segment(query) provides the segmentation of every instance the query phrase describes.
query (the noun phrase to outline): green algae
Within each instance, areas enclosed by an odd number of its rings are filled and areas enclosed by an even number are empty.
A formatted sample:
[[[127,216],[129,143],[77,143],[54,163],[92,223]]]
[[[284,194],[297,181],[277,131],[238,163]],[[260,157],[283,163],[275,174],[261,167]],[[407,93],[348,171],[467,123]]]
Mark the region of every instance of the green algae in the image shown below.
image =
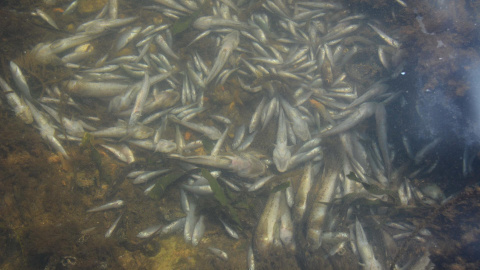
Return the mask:
[[[238,224],[240,224],[240,220],[237,213],[236,209],[232,206],[230,202],[227,198],[223,189],[219,184],[217,180],[213,177],[207,169],[202,168],[201,171],[202,172],[202,176],[206,178],[208,181],[214,193],[214,198],[219,202],[222,207],[233,221],[234,221]]]
[[[149,197],[153,199],[158,200],[162,198],[165,193],[166,189],[172,184],[186,174],[185,172],[179,171],[174,171],[157,180],[153,189],[148,194]]]

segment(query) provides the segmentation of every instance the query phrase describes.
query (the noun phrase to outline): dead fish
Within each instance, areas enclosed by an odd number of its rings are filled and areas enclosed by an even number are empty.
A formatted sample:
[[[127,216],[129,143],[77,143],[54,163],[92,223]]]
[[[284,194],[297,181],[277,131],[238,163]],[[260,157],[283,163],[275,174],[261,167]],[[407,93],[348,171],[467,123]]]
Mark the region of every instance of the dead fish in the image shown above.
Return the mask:
[[[10,67],[13,78],[18,88],[24,96],[30,100],[32,100],[32,98],[29,87],[27,83],[26,79],[18,65],[12,61],[10,61]]]
[[[89,209],[87,212],[96,212],[119,208],[124,206],[125,204],[123,200],[115,200],[117,201],[110,202],[100,206]]]
[[[213,78],[218,75],[232,53],[237,47],[240,41],[239,37],[240,33],[238,31],[234,31],[224,37],[222,41],[222,45],[215,60],[214,64],[207,77],[204,82],[206,86]]]
[[[362,103],[355,113],[353,113],[346,119],[342,122],[330,129],[322,132],[319,135],[319,137],[325,137],[338,134],[346,131],[354,127],[367,118],[371,116],[375,113],[377,104],[372,102],[365,102],[367,103]]]
[[[116,220],[115,220],[111,226],[107,231],[105,234],[105,238],[109,238],[113,233],[117,226],[120,220],[123,215],[124,214],[120,214]]]
[[[59,28],[55,22],[50,16],[40,9],[37,8],[34,13],[31,14],[36,15],[37,15],[41,17],[44,20],[51,26],[57,30],[59,30]]]

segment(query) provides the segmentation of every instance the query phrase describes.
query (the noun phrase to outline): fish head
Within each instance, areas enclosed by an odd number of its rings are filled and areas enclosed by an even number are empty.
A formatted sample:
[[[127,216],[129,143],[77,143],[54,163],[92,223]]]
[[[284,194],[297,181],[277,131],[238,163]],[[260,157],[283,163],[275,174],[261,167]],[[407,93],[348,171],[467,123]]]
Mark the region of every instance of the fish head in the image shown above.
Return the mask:
[[[156,147],[155,152],[169,153],[174,151],[178,148],[177,147],[176,143],[171,141],[165,140],[161,140],[157,143]]]
[[[278,147],[277,145],[273,151],[273,161],[276,166],[277,170],[280,172],[284,172],[287,170],[289,161],[291,157],[291,155],[290,150],[286,147]]]

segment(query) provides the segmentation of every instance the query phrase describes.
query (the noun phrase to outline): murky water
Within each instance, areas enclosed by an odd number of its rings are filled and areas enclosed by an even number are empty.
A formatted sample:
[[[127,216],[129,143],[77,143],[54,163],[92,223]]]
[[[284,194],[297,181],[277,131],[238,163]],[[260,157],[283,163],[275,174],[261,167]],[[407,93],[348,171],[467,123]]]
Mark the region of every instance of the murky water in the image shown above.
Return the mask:
[[[477,72],[478,66],[477,2],[409,1],[346,1],[342,3],[279,1],[250,2],[246,1],[179,1],[180,6],[151,1],[118,1],[118,12],[113,1],[83,1],[70,14],[62,15],[72,2],[38,3],[8,1],[1,5],[2,76],[13,89],[3,89],[0,165],[2,269],[246,269],[253,260],[256,269],[394,269],[431,269],[478,269],[478,155],[479,133]],[[15,62],[25,76],[32,98],[29,107],[35,116],[27,125],[12,110],[11,93],[28,100],[9,64]],[[129,173],[170,169],[140,185]],[[95,213],[86,210],[120,199],[124,205]],[[56,30],[43,19],[30,13],[38,8],[50,16],[61,30]],[[187,222],[176,231],[160,233],[164,227],[187,216]],[[138,233],[159,224],[160,231],[148,237],[138,237]],[[211,155],[224,130],[226,137],[214,159]],[[229,254],[227,259],[211,251],[212,246]],[[246,128],[244,139],[236,143],[242,125]],[[113,135],[104,135],[108,127],[121,130]],[[222,221],[238,234],[238,239],[231,236]],[[205,125],[201,131],[187,123]],[[253,259],[248,259],[248,249],[253,249]],[[142,107],[141,92],[147,97]],[[122,37],[129,41],[120,46]],[[103,18],[92,24],[96,16]]]

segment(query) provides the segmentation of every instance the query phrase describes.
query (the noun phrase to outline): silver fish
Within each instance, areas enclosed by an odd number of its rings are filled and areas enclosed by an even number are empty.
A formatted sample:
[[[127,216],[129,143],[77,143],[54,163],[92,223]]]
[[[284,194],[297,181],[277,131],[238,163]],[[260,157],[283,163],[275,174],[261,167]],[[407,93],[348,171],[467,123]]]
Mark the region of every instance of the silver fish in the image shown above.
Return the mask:
[[[127,84],[120,83],[106,82],[91,82],[80,80],[72,80],[66,81],[63,85],[68,92],[73,95],[84,97],[96,97],[98,98],[103,97],[109,97],[116,96],[125,92],[131,86]]]
[[[248,189],[249,193],[250,192],[256,191],[260,189],[276,175],[270,175],[259,179],[252,184]]]
[[[170,234],[176,231],[178,231],[185,227],[186,218],[184,217],[174,221],[167,225],[162,228],[159,232],[162,235]]]
[[[187,211],[187,216],[185,221],[184,232],[184,238],[186,242],[191,242],[196,223],[196,214],[195,216],[196,205],[197,204],[192,201],[190,201],[190,208],[188,212]]]
[[[100,206],[89,209],[87,212],[96,212],[119,208],[124,206],[125,204],[123,200],[115,200],[117,201],[110,202]]]
[[[232,148],[235,149],[242,143],[243,138],[245,134],[246,126],[247,125],[243,124],[239,126],[238,126],[235,132],[234,138],[232,144]]]
[[[208,248],[210,251],[211,252],[218,257],[223,260],[226,261],[228,260],[228,254],[225,252],[217,248],[212,247],[208,247]]]
[[[249,245],[248,251],[247,254],[247,265],[249,270],[255,270],[255,259],[254,252],[252,246],[253,245]]]
[[[216,59],[213,66],[204,82],[206,86],[213,78],[218,75],[225,64],[232,53],[237,47],[240,41],[239,36],[240,35],[238,31],[234,31],[224,37],[222,41],[222,45],[219,51]]]
[[[398,49],[401,47],[401,44],[396,40],[392,38],[385,33],[381,30],[375,26],[369,23],[368,25],[389,45],[394,47]]]
[[[70,159],[67,153],[61,144],[55,136],[55,130],[54,128],[44,114],[36,109],[37,108],[26,99],[26,103],[30,109],[33,117],[38,126],[42,138],[48,141],[51,146],[57,151],[61,153],[66,159]]]
[[[227,231],[228,235],[235,239],[239,239],[238,233],[229,225],[221,219],[220,220],[222,224],[223,224],[226,231]]]
[[[287,129],[283,110],[280,110],[280,114],[278,120],[278,125],[277,138],[275,147],[273,151],[273,160],[275,164],[278,171],[281,172],[286,172],[288,165],[289,160],[290,162],[291,155],[289,147],[287,145]]]
[[[4,79],[0,77],[0,86],[3,90],[6,97],[7,101],[14,111],[16,116],[18,117],[27,124],[31,124],[34,120],[30,109],[27,105],[22,98],[20,98],[17,94],[7,83]]]
[[[170,171],[170,169],[164,169],[155,171],[149,172],[147,172],[139,176],[134,179],[133,184],[141,184],[146,182],[150,180],[155,177],[162,175]]]
[[[235,173],[241,177],[251,178],[255,178],[264,175],[267,171],[267,167],[265,163],[261,161],[258,157],[251,153],[240,153],[237,155],[233,155],[229,156],[225,155],[219,155],[214,157],[210,156],[190,156],[186,157],[178,155],[171,154],[170,157],[177,159],[193,164],[209,166],[217,168],[229,170]]]
[[[228,134],[229,128],[227,127],[218,140],[211,151],[210,155],[212,156],[216,156],[219,153]]]
[[[390,176],[391,170],[391,163],[389,151],[388,147],[387,134],[387,125],[386,121],[387,117],[385,108],[383,104],[378,104],[375,114],[376,122],[377,126],[376,129],[377,133],[377,137],[380,149],[385,166],[387,178]]]
[[[372,246],[368,242],[366,235],[360,222],[356,218],[355,226],[356,238],[356,242],[358,250],[363,262],[363,268],[367,270],[379,270],[384,269],[375,257]]]
[[[141,87],[136,99],[135,104],[133,108],[131,113],[130,118],[128,125],[129,130],[133,128],[137,123],[142,114],[145,102],[149,93],[150,85],[148,72],[146,72],[144,76],[144,79]]]
[[[204,16],[199,18],[193,23],[193,27],[203,31],[208,30],[214,28],[224,27],[231,28],[238,30],[246,30],[251,29],[249,25],[243,22],[236,21],[229,19],[225,19],[212,16]]]
[[[156,224],[158,225],[153,225],[142,231],[137,234],[137,237],[140,238],[149,238],[159,231],[163,226],[163,224]]]
[[[137,37],[142,29],[142,27],[136,27],[132,28],[123,32],[118,38],[113,48],[115,51],[119,51],[125,47],[128,43]]]
[[[110,227],[105,234],[105,238],[107,238],[111,237],[111,236],[116,228],[120,220],[123,215],[124,214],[120,214]]]
[[[316,196],[312,206],[311,214],[309,217],[307,225],[307,240],[310,250],[317,250],[321,245],[321,238],[325,221],[328,211],[329,203],[332,199],[338,182],[338,175],[344,161],[338,155],[338,154],[332,151],[325,160],[324,170],[320,184],[316,192]]]
[[[334,127],[319,134],[320,137],[325,137],[338,134],[346,131],[354,127],[367,118],[371,116],[375,113],[377,104],[372,102],[367,102],[361,104],[355,113],[354,113],[342,122]]]
[[[201,240],[204,234],[205,230],[205,216],[201,215],[198,220],[195,226],[192,237],[192,242],[193,246],[197,246]]]
[[[13,78],[18,88],[24,96],[30,100],[32,99],[29,87],[27,83],[26,79],[18,65],[12,61],[10,61],[10,67]]]
[[[282,194],[282,192],[275,192],[270,195],[263,211],[256,229],[254,241],[257,250],[261,253],[267,252],[274,242],[275,226],[278,220],[279,216],[280,203]]]
[[[310,139],[310,133],[309,131],[307,122],[303,120],[299,111],[291,106],[286,100],[280,98],[280,102],[282,106],[285,113],[292,124],[293,131],[297,137],[298,137],[303,141]]]
[[[266,103],[266,99],[264,96],[258,105],[256,109],[251,118],[250,124],[249,127],[249,132],[251,133],[255,131],[257,127],[260,122],[261,117],[261,113]]]
[[[376,82],[378,83],[373,84],[363,95],[354,100],[351,104],[346,107],[346,109],[352,108],[369,100],[370,99],[382,94],[386,92],[388,88],[388,86],[387,85],[380,82]]]
[[[314,184],[314,178],[312,174],[312,164],[313,163],[309,162],[305,165],[303,174],[300,180],[300,183],[295,196],[293,211],[295,221],[300,222],[303,220],[304,214],[307,208],[307,202],[309,193]]]
[[[35,14],[39,16],[44,20],[51,26],[57,30],[59,30],[59,28],[53,19],[47,14],[43,11],[37,8],[35,11]]]
[[[195,131],[203,134],[212,140],[218,140],[222,135],[222,133],[216,128],[212,126],[207,126],[190,122],[184,121],[181,120],[173,116],[170,116],[169,119],[176,123],[177,123]]]
[[[155,42],[158,44],[165,54],[166,54],[177,60],[179,59],[179,57],[170,47],[165,40],[165,38],[160,34],[158,34],[155,39]]]

